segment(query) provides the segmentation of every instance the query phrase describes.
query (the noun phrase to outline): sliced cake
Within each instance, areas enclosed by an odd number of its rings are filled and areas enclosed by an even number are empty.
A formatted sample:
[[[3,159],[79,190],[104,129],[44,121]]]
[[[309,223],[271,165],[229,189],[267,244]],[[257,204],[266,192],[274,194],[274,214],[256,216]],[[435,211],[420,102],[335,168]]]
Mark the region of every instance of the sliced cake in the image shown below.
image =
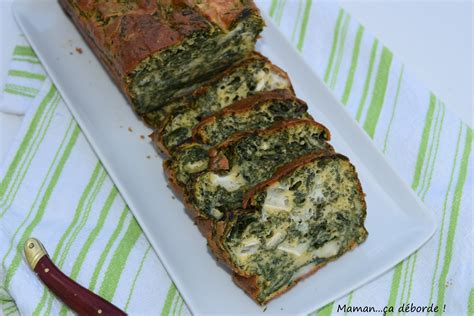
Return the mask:
[[[129,99],[138,113],[145,113],[159,108],[173,100],[188,93],[201,84],[247,56],[254,50],[256,40],[263,28],[264,22],[252,0],[230,0],[226,1],[196,0],[171,1],[167,0],[146,1],[136,0],[98,0],[94,1],[72,0],[58,0],[69,15],[88,43],[105,66],[118,85]]]
[[[253,56],[225,73],[217,80],[206,86],[200,88],[194,92],[189,105],[179,107],[162,122],[160,127],[154,132],[154,136],[160,149],[164,152],[168,154],[176,147],[190,138],[192,134],[192,129],[204,118],[235,102],[260,92],[281,89],[285,89],[293,92],[290,81],[286,74],[260,54],[255,53]]]
[[[275,172],[277,168],[309,152],[322,149],[332,151],[332,147],[327,142],[330,137],[329,131],[322,125],[312,120],[292,120],[282,122],[268,129],[260,130],[242,135],[237,135],[209,151],[210,156],[209,169],[196,176],[187,187],[187,201],[194,215],[216,219],[221,219],[226,211],[235,209],[240,207],[245,192],[254,185],[267,179]]]
[[[206,169],[209,162],[209,157],[207,151],[213,146],[218,144],[238,132],[246,132],[258,129],[262,129],[270,127],[274,123],[290,119],[309,119],[312,117],[306,112],[307,106],[303,101],[295,98],[292,94],[285,90],[276,90],[274,91],[266,92],[241,100],[230,106],[226,107],[218,113],[207,118],[203,121],[194,129],[195,141],[182,144],[174,149],[171,158],[165,161],[164,166],[169,178],[176,191],[181,193],[183,188],[192,176]]]
[[[260,304],[264,304],[286,291],[302,279],[310,275],[324,265],[354,248],[366,239],[367,232],[364,226],[366,207],[364,196],[355,168],[345,156],[324,151],[311,153],[279,169],[274,176],[251,189],[246,196],[244,202],[246,209],[228,212],[222,221],[213,223],[208,238],[212,239],[209,244],[216,255],[233,269],[235,282]]]
[[[215,145],[220,143],[236,132],[247,131],[266,128],[279,121],[290,119],[309,119],[313,118],[307,112],[307,104],[303,101],[296,98],[286,90],[276,90],[274,91],[264,92],[254,96],[246,98],[231,105],[214,114],[207,117],[196,126],[193,131],[193,138],[197,141],[206,144]]]

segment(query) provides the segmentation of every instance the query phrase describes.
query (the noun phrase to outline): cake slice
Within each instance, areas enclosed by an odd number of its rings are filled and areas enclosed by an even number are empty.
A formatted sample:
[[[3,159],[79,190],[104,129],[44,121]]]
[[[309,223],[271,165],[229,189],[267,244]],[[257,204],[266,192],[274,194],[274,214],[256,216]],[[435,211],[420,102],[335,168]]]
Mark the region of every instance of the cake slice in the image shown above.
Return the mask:
[[[198,142],[211,145],[215,145],[220,143],[236,132],[247,131],[267,128],[276,122],[289,119],[313,119],[307,112],[307,104],[303,101],[296,98],[288,90],[273,90],[275,91],[263,92],[251,97],[239,101],[204,119],[193,129],[193,138]]]
[[[329,131],[322,125],[312,120],[292,120],[281,122],[271,128],[235,136],[228,140],[209,150],[210,157],[209,168],[196,176],[187,187],[186,200],[195,216],[199,216],[207,218],[221,219],[226,212],[240,207],[244,193],[254,185],[271,177],[277,168],[309,152],[322,149],[332,151],[332,147],[327,142],[330,137]]]
[[[164,162],[164,168],[173,187],[178,194],[182,193],[183,189],[192,177],[207,168],[209,163],[208,149],[218,144],[230,137],[235,133],[267,128],[277,122],[290,119],[310,119],[311,117],[306,111],[308,106],[302,101],[295,98],[292,94],[285,90],[275,90],[277,91],[263,92],[254,96],[239,101],[232,105],[225,108],[214,115],[210,116],[200,123],[194,130],[195,141],[182,144],[174,149],[171,158]]]
[[[209,84],[198,89],[188,100],[189,104],[185,106],[181,106],[175,109],[165,120],[161,122],[159,127],[153,134],[158,146],[164,153],[169,154],[175,148],[189,139],[192,135],[192,129],[204,118],[236,102],[249,96],[257,94],[261,92],[282,89],[288,90],[290,94],[293,93],[291,83],[286,73],[274,65],[264,57],[258,53],[254,53],[251,57],[221,75],[220,77]]]
[[[254,50],[256,40],[263,28],[264,22],[252,0],[232,0],[224,1],[202,0],[184,0],[180,1],[162,0],[149,1],[133,0],[98,0],[94,1],[72,0],[58,0],[69,15],[90,46],[95,52],[117,84],[129,99],[138,113],[145,113],[160,108],[172,100],[187,94],[206,81],[247,56]]]
[[[243,205],[247,209],[228,212],[223,220],[212,223],[208,235],[212,251],[234,271],[234,281],[241,287],[259,304],[263,304],[288,290],[302,279],[310,275],[326,264],[362,243],[368,237],[364,224],[366,213],[366,205],[363,192],[354,167],[345,156],[324,151],[311,153],[281,168],[269,179],[255,186],[246,194]]]

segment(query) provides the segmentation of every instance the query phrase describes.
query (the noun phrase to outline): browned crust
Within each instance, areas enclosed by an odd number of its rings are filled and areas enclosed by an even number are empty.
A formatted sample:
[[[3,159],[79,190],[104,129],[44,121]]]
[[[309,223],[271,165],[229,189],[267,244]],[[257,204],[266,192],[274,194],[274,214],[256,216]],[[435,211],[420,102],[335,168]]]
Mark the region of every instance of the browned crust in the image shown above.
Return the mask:
[[[101,57],[109,59],[114,71],[119,78],[125,78],[142,60],[159,51],[179,43],[187,36],[195,31],[208,28],[210,22],[226,30],[232,27],[234,23],[241,18],[244,13],[249,11],[255,14],[260,14],[254,3],[250,0],[245,4],[237,0],[215,1],[201,1],[200,5],[196,1],[190,0],[181,1],[177,0],[149,1],[119,2],[111,1],[99,3],[92,0],[59,0],[64,9],[68,12],[81,32],[91,38],[94,43],[93,49],[101,51]],[[173,8],[170,14],[168,7]],[[100,19],[108,21],[103,23]]]
[[[192,102],[192,99],[197,97],[206,91],[208,87],[233,71],[233,69],[241,66],[252,61],[254,59],[259,59],[263,61],[268,64],[272,70],[288,81],[290,85],[286,91],[290,91],[293,96],[295,95],[294,90],[291,84],[291,81],[287,73],[277,66],[272,63],[268,58],[258,52],[254,51],[247,57],[243,60],[231,66],[222,73],[211,78],[203,83],[189,94],[182,97],[182,98],[187,99],[188,103]],[[154,128],[158,127],[150,121],[146,115],[141,115],[141,117],[148,126]],[[172,115],[174,113],[170,113],[168,116]],[[165,122],[166,118],[161,122]],[[165,124],[161,124],[160,128]]]
[[[294,97],[294,96],[290,91],[283,89],[262,92],[256,95],[251,96],[236,102],[209,116],[204,118],[200,123],[193,128],[192,138],[198,141],[202,141],[202,136],[201,138],[200,133],[205,126],[213,123],[225,116],[248,111],[260,105],[265,102],[273,100],[289,100],[294,99],[298,103],[307,107],[306,103],[303,101]]]
[[[280,296],[288,291],[301,281],[307,278],[329,263],[337,259],[341,256],[357,247],[358,246],[357,241],[353,240],[349,242],[347,250],[342,254],[315,266],[309,271],[294,281],[286,287],[272,294],[269,298],[264,301],[257,300],[259,293],[259,289],[257,283],[257,276],[249,276],[251,277],[242,276],[234,272],[233,278],[234,282],[239,286],[256,302],[261,305],[265,305],[270,301]]]
[[[210,166],[209,164],[211,170],[221,170],[219,169],[214,169],[219,166],[219,161],[222,157],[218,154],[236,142],[245,137],[253,134],[260,135],[268,135],[289,127],[301,124],[307,124],[315,126],[321,128],[323,131],[324,140],[329,141],[331,137],[329,130],[322,124],[311,119],[290,119],[288,120],[278,122],[270,127],[266,129],[244,132],[236,133],[231,136],[226,140],[214,147],[209,150],[210,162]],[[327,150],[333,151],[332,146],[328,144]]]
[[[174,171],[171,167],[170,164],[171,164],[171,160],[164,160],[163,163],[163,169],[169,184],[170,185],[172,190],[178,198],[183,199],[184,199],[184,190],[180,184],[179,186],[177,179],[176,180],[176,175]]]
[[[163,136],[160,129],[155,129],[149,136],[152,141],[158,149],[159,151],[163,153],[165,157],[170,157],[171,155],[170,151],[168,149],[164,144],[163,140]]]
[[[278,73],[283,77],[289,81],[290,86],[286,93],[288,93],[294,96],[294,91],[289,78],[286,72],[281,69],[270,62],[266,57],[261,54],[257,52],[253,52],[250,56],[239,63],[234,65],[227,69],[220,75],[206,82],[202,85],[193,91],[188,97],[191,103],[193,102],[192,100],[198,97],[206,92],[209,86],[228,75],[238,68],[244,67],[252,62],[256,59],[259,59],[268,64],[272,69],[274,71]],[[165,146],[163,139],[164,135],[163,134],[164,129],[172,119],[175,114],[171,112],[162,122],[161,127],[157,128],[152,134],[153,141],[157,147],[162,152],[167,156],[171,156],[170,149]],[[228,107],[232,107],[234,105],[229,105]],[[203,120],[207,120],[204,117]],[[241,102],[237,101],[236,103]]]
[[[291,81],[287,73],[279,67],[274,64],[265,56],[258,52],[254,51],[247,58],[236,64],[230,67],[222,73],[222,74],[211,79],[201,86],[192,92],[192,97],[196,98],[206,92],[210,85],[216,82],[226,76],[237,68],[242,67],[250,63],[255,59],[259,59],[268,64],[270,68],[288,81],[290,85],[288,91],[289,89],[294,96],[295,93]]]
[[[183,187],[179,185],[175,175],[174,171],[169,164],[169,160],[163,161],[163,168],[169,184],[172,190],[178,198],[182,201],[184,205],[186,210],[195,223],[198,227],[203,236],[207,239],[208,243],[213,242],[212,238],[212,233],[213,221],[205,218],[201,216],[196,208],[190,203],[186,197]]]
[[[199,1],[191,0],[184,0],[189,6],[195,8],[205,17],[209,20],[213,22],[223,29],[226,30],[230,29],[233,23],[236,21],[246,8],[260,12],[252,0],[245,1],[231,0],[203,0]]]
[[[58,0],[64,11],[68,14],[83,38],[88,45],[105,67],[108,73],[115,83],[120,89],[129,102],[132,103],[132,101],[128,90],[128,86],[114,66],[109,60],[106,56],[101,50],[88,32],[84,22],[81,18],[78,11],[74,10],[74,9],[71,5],[69,0]]]
[[[338,157],[348,161],[350,160],[347,157],[341,154],[336,153],[325,150],[317,150],[317,151],[309,153],[294,160],[278,168],[274,174],[268,179],[256,185],[247,191],[244,196],[243,201],[243,209],[247,208],[247,206],[250,200],[257,192],[262,190],[266,188],[276,182],[282,177],[290,173],[296,169],[300,167],[316,160],[320,158],[333,158]]]

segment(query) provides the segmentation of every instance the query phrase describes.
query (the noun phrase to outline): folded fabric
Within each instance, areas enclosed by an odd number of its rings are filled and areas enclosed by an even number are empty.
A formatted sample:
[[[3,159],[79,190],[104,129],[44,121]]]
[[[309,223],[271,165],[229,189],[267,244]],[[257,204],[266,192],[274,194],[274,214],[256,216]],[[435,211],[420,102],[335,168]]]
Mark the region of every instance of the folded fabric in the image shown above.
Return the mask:
[[[350,113],[361,125],[392,165],[438,218],[438,229],[433,238],[416,252],[384,275],[317,311],[318,315],[344,314],[346,306],[383,308],[390,305],[396,310],[403,304],[411,303],[415,306],[435,305],[449,314],[474,313],[472,210],[473,168],[471,154],[472,130],[446,109],[443,103],[414,78],[383,44],[369,34],[344,11],[330,1],[257,1],[261,10],[268,13],[313,69],[326,83]],[[39,237],[47,247],[53,260],[67,274],[133,315],[164,314],[188,314],[188,310],[132,215],[92,150],[52,84],[38,64],[30,48],[21,44],[15,51],[11,69],[28,73],[10,72],[4,92],[5,98],[1,109],[10,113],[21,113],[28,109],[20,132],[0,172],[0,301],[4,314],[65,314],[69,311],[47,291],[31,272],[22,258],[23,241],[30,236]],[[13,85],[29,89],[7,89]]]

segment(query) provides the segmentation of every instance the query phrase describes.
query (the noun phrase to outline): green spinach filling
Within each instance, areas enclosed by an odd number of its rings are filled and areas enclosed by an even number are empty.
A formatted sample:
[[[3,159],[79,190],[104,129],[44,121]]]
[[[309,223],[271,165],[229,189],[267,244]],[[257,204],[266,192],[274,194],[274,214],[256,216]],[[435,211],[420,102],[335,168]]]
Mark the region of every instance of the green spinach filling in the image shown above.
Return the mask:
[[[211,148],[207,145],[196,143],[187,143],[180,146],[179,148],[173,156],[173,158],[166,161],[169,167],[172,171],[179,186],[184,187],[194,175],[207,169],[208,168],[209,160],[208,149]]]
[[[256,132],[241,138],[219,152],[216,159],[228,161],[228,170],[209,170],[198,175],[191,183],[189,195],[194,206],[203,216],[220,219],[226,211],[241,208],[243,195],[250,187],[267,179],[275,172],[277,168],[297,158],[315,150],[324,149],[332,150],[326,142],[326,132],[320,126],[312,124],[303,119],[296,124],[289,125],[279,129],[272,133]]]
[[[128,76],[129,90],[135,108],[138,113],[145,113],[158,109],[172,100],[189,93],[204,81],[209,79],[243,58],[253,50],[256,38],[263,28],[263,21],[259,16],[249,10],[244,12],[235,24],[234,28],[228,32],[224,32],[219,28],[210,24],[207,29],[197,31],[185,38],[182,43],[160,51],[146,58]]]
[[[171,114],[165,122],[161,131],[163,138],[163,144],[170,150],[182,143],[191,137],[193,128],[199,123],[201,119],[235,102],[261,91],[269,91],[279,89],[290,89],[291,83],[280,72],[276,70],[267,62],[259,57],[248,63],[244,63],[244,67],[237,67],[229,74],[207,87],[206,91],[195,98],[188,107],[182,107]]]
[[[357,175],[352,165],[345,159],[338,156],[326,156],[296,169],[256,194],[250,202],[251,211],[238,211],[234,214],[229,214],[225,232],[222,238],[222,246],[230,255],[233,265],[247,275],[256,275],[258,287],[260,291],[257,300],[264,302],[319,264],[335,258],[349,250],[354,243],[359,244],[365,240],[367,233],[363,225],[365,217],[365,206],[362,193],[358,188]]]
[[[262,129],[269,127],[276,122],[288,119],[308,119],[312,117],[306,112],[307,108],[306,104],[300,102],[296,99],[287,99],[285,100],[272,100],[261,103],[244,112],[231,113],[227,115],[217,117],[216,119],[200,127],[196,134],[202,142],[212,145],[217,144],[223,141],[233,134],[239,131]]]

